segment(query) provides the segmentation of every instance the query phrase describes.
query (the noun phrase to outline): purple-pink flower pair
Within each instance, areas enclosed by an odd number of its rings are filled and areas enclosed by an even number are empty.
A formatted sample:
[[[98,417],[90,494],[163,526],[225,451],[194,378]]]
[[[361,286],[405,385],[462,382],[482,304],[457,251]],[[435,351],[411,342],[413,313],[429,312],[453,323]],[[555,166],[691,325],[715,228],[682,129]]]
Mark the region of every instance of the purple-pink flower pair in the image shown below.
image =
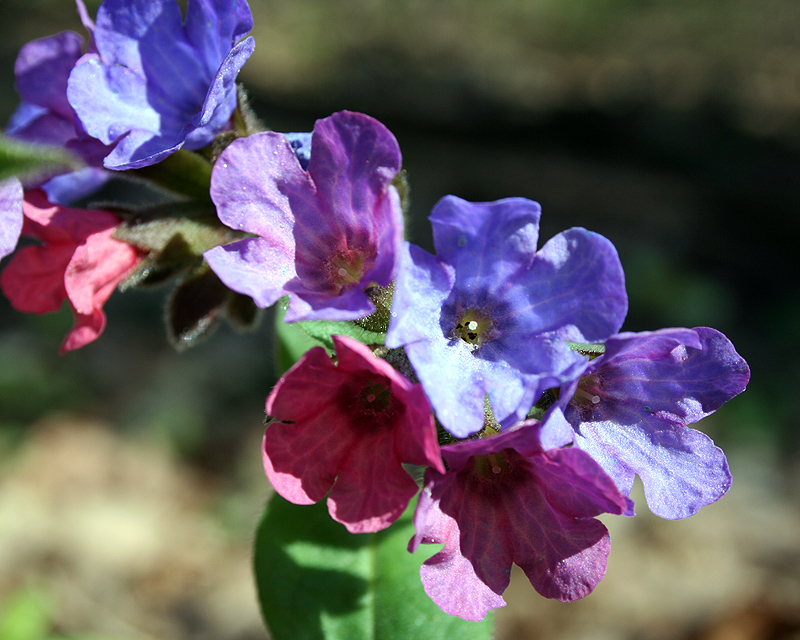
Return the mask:
[[[335,336],[336,365],[320,346],[310,350],[279,382],[267,399],[266,410],[270,420],[262,443],[265,472],[279,495],[297,504],[311,504],[327,496],[329,514],[353,533],[376,532],[388,526],[400,516],[419,489],[403,465],[428,466],[414,521],[417,532],[408,547],[413,552],[422,543],[444,543],[444,548],[424,563],[420,576],[427,593],[445,612],[472,620],[483,619],[489,609],[506,605],[501,595],[509,583],[511,564],[520,565],[543,596],[570,601],[587,595],[603,576],[610,545],[607,529],[594,517],[602,513],[624,513],[629,502],[589,454],[571,446],[573,431],[560,413],[552,412],[546,424],[527,421],[497,435],[439,447],[430,406],[420,386],[415,385],[354,339]]]

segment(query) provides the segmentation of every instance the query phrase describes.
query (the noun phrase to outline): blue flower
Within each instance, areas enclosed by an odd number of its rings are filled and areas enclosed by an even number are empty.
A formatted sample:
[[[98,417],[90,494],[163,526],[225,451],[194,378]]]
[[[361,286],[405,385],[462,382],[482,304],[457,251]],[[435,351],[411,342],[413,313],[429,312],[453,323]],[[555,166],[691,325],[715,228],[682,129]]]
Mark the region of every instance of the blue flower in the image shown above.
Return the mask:
[[[67,97],[87,133],[108,145],[117,144],[104,161],[105,167],[118,170],[143,167],[158,162],[181,147],[196,150],[209,144],[218,132],[228,127],[237,103],[235,77],[254,49],[253,37],[240,40],[252,27],[252,16],[245,0],[188,0],[185,23],[176,0],[107,0],[99,7],[93,36],[96,53],[86,53],[72,71],[68,80]]]
[[[579,227],[558,234],[537,252],[540,206],[524,198],[512,198],[486,203],[472,203],[449,195],[436,204],[430,216],[438,258],[412,245],[402,253],[386,345],[404,348],[442,424],[459,439],[482,429],[486,396],[497,419],[504,425],[522,419],[544,390],[576,378],[587,364],[586,358],[571,350],[566,341],[589,342],[603,341],[619,329],[628,310],[623,271],[614,247],[607,239]]]

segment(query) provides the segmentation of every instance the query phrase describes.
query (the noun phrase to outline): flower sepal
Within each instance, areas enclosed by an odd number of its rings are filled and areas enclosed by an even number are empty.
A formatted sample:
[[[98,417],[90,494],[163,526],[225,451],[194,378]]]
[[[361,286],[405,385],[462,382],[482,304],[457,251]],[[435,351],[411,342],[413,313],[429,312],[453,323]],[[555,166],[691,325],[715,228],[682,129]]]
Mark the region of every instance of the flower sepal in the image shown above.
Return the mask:
[[[186,149],[179,149],[156,164],[130,170],[132,174],[149,180],[177,194],[203,202],[210,202],[209,192],[212,166],[211,159],[211,146],[207,150],[193,151]]]
[[[170,343],[179,352],[193,346],[217,329],[222,319],[227,319],[236,329],[250,329],[255,326],[260,316],[251,299],[228,289],[210,269],[207,264],[202,263],[184,277],[171,293],[168,301],[165,319],[167,324],[167,333]]]

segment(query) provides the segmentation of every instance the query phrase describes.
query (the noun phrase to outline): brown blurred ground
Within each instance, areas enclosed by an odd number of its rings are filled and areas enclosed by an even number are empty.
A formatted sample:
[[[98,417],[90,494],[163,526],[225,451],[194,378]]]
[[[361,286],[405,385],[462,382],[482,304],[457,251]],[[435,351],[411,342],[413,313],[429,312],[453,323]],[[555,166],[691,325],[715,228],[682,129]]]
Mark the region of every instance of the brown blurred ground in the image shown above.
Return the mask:
[[[26,590],[45,594],[51,602],[53,630],[127,640],[255,640],[263,637],[250,571],[249,533],[267,496],[256,445],[239,453],[240,483],[237,490],[182,463],[152,444],[115,435],[109,426],[64,416],[47,418],[32,426],[29,440],[11,457],[0,451],[0,601]],[[724,499],[683,522],[666,522],[649,514],[640,499],[636,518],[606,517],[614,541],[606,577],[594,593],[578,603],[563,604],[538,597],[522,573],[515,570],[506,596],[509,606],[497,614],[498,640],[690,640],[787,640],[800,638],[800,475],[791,479],[775,474],[774,459],[767,451],[733,451],[734,487]]]

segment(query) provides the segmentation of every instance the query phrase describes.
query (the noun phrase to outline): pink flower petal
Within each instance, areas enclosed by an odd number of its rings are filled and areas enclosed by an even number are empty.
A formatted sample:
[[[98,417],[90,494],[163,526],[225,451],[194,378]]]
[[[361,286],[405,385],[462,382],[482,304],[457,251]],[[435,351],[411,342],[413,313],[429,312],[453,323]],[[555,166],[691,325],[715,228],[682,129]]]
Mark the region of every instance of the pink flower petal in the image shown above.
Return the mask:
[[[57,311],[67,298],[76,316],[74,325],[60,347],[61,353],[81,347],[96,339],[103,331],[106,321],[102,307],[116,287],[140,261],[143,255],[138,249],[113,238],[113,233],[120,221],[115,215],[104,211],[74,209],[50,203],[43,192],[36,190],[25,194],[23,204],[24,221],[22,233],[38,240],[43,244],[27,246],[17,252],[0,276],[0,287],[14,308],[24,312],[41,313]]]
[[[350,338],[334,336],[338,365],[333,364],[320,346],[311,350],[280,380],[267,400],[267,412],[274,419],[266,430],[262,452],[266,474],[278,493],[291,502],[302,504],[317,502],[329,492],[328,505],[331,516],[355,533],[372,532],[384,529],[400,516],[417,490],[417,485],[403,467],[403,463],[431,465],[443,471],[432,414],[424,393],[384,361],[375,357],[368,347]]]

